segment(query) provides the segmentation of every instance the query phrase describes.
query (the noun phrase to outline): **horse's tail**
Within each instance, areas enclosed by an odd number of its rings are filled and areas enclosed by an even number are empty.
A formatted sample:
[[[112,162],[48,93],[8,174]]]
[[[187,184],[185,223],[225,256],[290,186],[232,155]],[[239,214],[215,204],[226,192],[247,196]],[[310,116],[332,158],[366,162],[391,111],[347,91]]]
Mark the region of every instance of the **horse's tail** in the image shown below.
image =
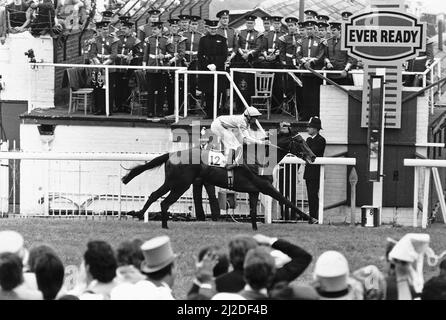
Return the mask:
[[[128,174],[127,174],[122,178],[122,182],[125,184],[129,183],[132,179],[144,172],[158,167],[164,164],[169,158],[169,153],[166,153],[162,155],[157,157],[150,161],[142,165],[139,165],[131,169]]]

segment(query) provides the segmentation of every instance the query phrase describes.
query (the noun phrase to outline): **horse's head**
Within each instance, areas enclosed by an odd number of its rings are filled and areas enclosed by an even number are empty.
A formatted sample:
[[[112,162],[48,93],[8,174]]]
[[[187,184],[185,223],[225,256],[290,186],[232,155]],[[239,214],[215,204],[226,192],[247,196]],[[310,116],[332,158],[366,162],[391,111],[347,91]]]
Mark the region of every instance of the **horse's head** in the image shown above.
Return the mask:
[[[281,132],[278,137],[278,145],[281,149],[298,157],[302,159],[308,163],[312,163],[316,160],[316,156],[311,150],[303,138],[297,133],[293,133],[290,127],[287,133]]]

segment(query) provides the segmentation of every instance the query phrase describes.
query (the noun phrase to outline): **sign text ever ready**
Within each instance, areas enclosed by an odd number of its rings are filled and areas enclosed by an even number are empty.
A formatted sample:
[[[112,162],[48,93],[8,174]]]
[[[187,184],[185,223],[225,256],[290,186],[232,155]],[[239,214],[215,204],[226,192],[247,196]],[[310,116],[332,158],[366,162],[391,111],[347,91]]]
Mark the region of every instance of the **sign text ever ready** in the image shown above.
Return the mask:
[[[358,27],[354,28],[349,28],[348,33],[347,45],[360,45],[364,46],[368,45],[381,46],[390,46],[394,45],[411,47],[419,43],[420,34],[420,30],[395,30],[395,28],[384,29],[382,28],[378,30],[370,29],[366,29]]]

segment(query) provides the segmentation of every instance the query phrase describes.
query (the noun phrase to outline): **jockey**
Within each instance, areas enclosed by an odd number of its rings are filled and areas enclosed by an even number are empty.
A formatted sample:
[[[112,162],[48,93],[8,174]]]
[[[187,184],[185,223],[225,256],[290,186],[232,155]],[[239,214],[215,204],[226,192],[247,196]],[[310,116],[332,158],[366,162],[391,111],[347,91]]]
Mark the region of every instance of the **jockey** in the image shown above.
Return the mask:
[[[222,142],[224,146],[224,152],[227,159],[227,168],[231,168],[238,165],[238,162],[242,155],[242,143],[251,144],[268,144],[268,140],[266,140],[266,133],[264,138],[260,139],[252,136],[249,129],[254,124],[264,133],[263,129],[258,121],[258,117],[262,115],[257,108],[250,106],[240,115],[226,115],[217,117],[211,124],[211,130]],[[240,138],[237,137],[236,133],[238,133]],[[233,158],[235,158],[233,164]]]

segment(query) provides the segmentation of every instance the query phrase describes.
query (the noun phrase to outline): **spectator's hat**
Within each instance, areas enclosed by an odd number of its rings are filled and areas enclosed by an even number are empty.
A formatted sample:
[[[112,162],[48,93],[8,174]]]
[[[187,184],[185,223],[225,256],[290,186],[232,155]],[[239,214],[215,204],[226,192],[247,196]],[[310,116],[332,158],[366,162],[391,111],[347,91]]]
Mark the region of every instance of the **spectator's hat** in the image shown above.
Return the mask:
[[[327,22],[331,19],[326,15],[317,15],[317,17],[316,17],[318,21],[323,22],[321,21],[326,22]]]
[[[344,20],[348,20],[349,17],[353,15],[353,13],[346,11],[345,11],[341,13],[341,15],[343,19]]]
[[[162,30],[164,22],[159,21],[157,22],[152,22],[151,26],[154,27],[161,28]]]
[[[173,19],[169,19],[168,21],[171,26],[173,26],[178,25],[179,19],[175,18]]]
[[[255,21],[257,18],[257,16],[253,15],[247,15],[245,18],[246,21]]]
[[[272,21],[277,22],[281,22],[283,18],[282,16],[274,16],[270,19],[272,19]]]
[[[312,10],[305,10],[304,13],[306,16],[306,20],[315,20],[318,15],[318,13],[316,11]]]
[[[157,16],[161,14],[161,11],[157,9],[151,9],[153,10],[149,10],[147,13],[152,16]]]
[[[215,20],[205,20],[205,23],[207,27],[212,28],[218,28],[218,25],[219,21]]]
[[[317,22],[314,20],[306,20],[304,23],[304,27],[312,27],[317,26]]]
[[[308,127],[315,128],[319,130],[321,130],[322,129],[321,124],[321,120],[316,116],[312,117],[311,117],[308,123]]]
[[[0,231],[0,254],[3,253],[9,253],[20,254],[20,252],[24,247],[24,240],[22,236],[22,235],[15,231],[5,230],[7,231]]]
[[[186,20],[190,20],[190,16],[188,15],[179,15],[178,18],[180,20],[184,20],[182,21]]]
[[[107,20],[111,20],[112,17],[114,13],[112,12],[114,11],[106,10],[102,12],[102,17],[104,21],[104,19]]]
[[[316,262],[314,272],[314,277],[317,282],[318,291],[321,296],[327,296],[327,293],[340,293],[344,296],[349,294],[349,268],[347,260],[340,252],[334,251],[326,251],[320,256]],[[340,298],[338,295],[336,298]]]
[[[298,23],[299,21],[300,20],[294,17],[287,17],[286,19],[285,17],[285,22],[288,23]]]
[[[170,264],[176,259],[177,255],[174,254],[171,245],[170,238],[167,236],[160,236],[151,239],[145,242],[141,247],[144,256],[144,260],[141,264],[141,271],[148,273],[152,273],[160,270],[164,268]]]
[[[229,10],[223,10],[219,11],[216,15],[216,17],[220,19],[221,17],[225,16],[229,16]]]
[[[317,22],[318,29],[319,28],[328,28],[329,26],[329,24],[323,21],[321,21]]]
[[[199,16],[195,16],[193,15],[189,17],[191,22],[197,22],[201,20],[201,17]]]
[[[331,28],[334,29],[341,30],[342,23],[340,22],[334,21],[329,23]]]

